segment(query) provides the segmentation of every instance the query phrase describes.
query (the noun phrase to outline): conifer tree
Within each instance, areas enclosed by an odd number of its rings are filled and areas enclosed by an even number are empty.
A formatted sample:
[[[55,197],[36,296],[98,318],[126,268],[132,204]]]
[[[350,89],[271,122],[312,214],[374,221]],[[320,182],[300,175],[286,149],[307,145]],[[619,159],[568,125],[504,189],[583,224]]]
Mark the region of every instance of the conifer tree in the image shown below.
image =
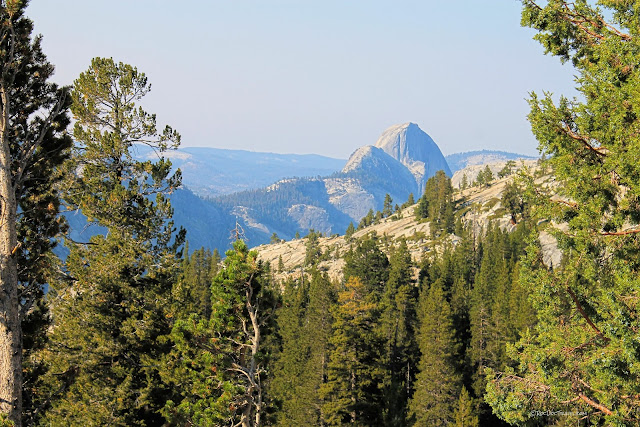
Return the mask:
[[[375,239],[371,235],[359,242],[355,249],[351,248],[344,257],[345,263],[343,271],[344,278],[348,281],[352,277],[358,277],[367,289],[368,293],[368,298],[379,300],[389,276],[388,265],[389,267],[389,261],[387,257],[378,247]]]
[[[332,314],[337,301],[336,284],[330,282],[328,276],[313,272],[310,283],[309,292],[309,302],[306,314],[307,318],[306,328],[304,333],[310,340],[310,356],[308,366],[308,370],[312,376],[306,383],[306,393],[313,396],[311,404],[318,420],[317,425],[321,425],[325,418],[323,412],[324,398],[321,392],[322,387],[327,381],[330,345],[329,344],[332,333],[332,327],[334,319]]]
[[[68,88],[60,88],[48,81],[55,70],[41,50],[41,37],[32,38],[33,23],[23,14],[27,5],[25,1],[0,2],[0,198],[1,202],[0,218],[0,284],[3,290],[0,300],[0,309],[5,319],[0,325],[0,395],[0,420],[4,415],[17,426],[21,425],[23,410],[23,371],[30,384],[25,390],[25,412],[27,420],[37,405],[33,387],[40,364],[30,356],[42,344],[43,330],[47,323],[46,308],[42,301],[42,286],[50,280],[51,272],[56,270],[56,262],[50,251],[55,244],[52,238],[60,232],[62,223],[58,218],[59,206],[57,183],[60,179],[60,165],[68,155],[72,142],[66,133],[70,100]],[[24,338],[25,362],[23,367],[23,334]]]
[[[376,323],[379,315],[375,303],[367,301],[367,288],[356,275],[348,279],[343,290],[338,293],[338,302],[333,314],[334,320],[330,342],[329,361],[327,367],[327,382],[321,386],[321,395],[325,401],[322,407],[323,420],[329,425],[341,425],[348,423],[366,426],[379,426],[382,419],[382,395],[381,391],[382,371],[379,361],[381,356],[381,341],[375,332]]]
[[[401,205],[401,209],[411,206],[415,204],[415,201],[413,193],[410,193],[406,202]]]
[[[476,179],[476,185],[481,186],[488,186],[494,178],[493,173],[489,167],[489,165],[486,165],[484,169],[479,172]]]
[[[188,313],[199,313],[207,318],[210,314],[211,308],[211,283],[218,271],[220,260],[220,256],[217,248],[212,252],[208,249],[201,248],[192,252],[190,256],[185,255],[182,262],[180,277],[173,290],[173,294],[176,304],[176,311],[180,311]],[[186,244],[184,253],[188,253],[188,244]]]
[[[455,420],[454,427],[479,427],[479,420],[475,412],[475,408],[473,402],[473,400],[464,386],[463,385],[455,412]]]
[[[549,94],[531,96],[529,118],[533,131],[558,183],[558,198],[536,198],[536,218],[567,223],[567,228],[561,231],[550,228],[563,252],[563,264],[550,269],[543,264],[540,247],[534,240],[521,267],[522,282],[529,284],[538,322],[536,328],[520,340],[512,354],[516,367],[495,375],[489,385],[489,400],[495,411],[512,424],[528,420],[528,411],[540,407],[589,412],[591,423],[602,425],[636,425],[640,420],[640,357],[637,350],[639,314],[637,292],[640,286],[638,243],[640,216],[640,177],[638,139],[640,74],[637,67],[640,57],[640,1],[565,2],[525,0],[523,4],[522,24],[538,31],[537,37],[547,52],[573,64],[580,97],[572,100],[562,97],[557,101]]]
[[[162,412],[173,424],[212,425],[232,424],[247,427],[255,427],[263,425],[266,412],[265,379],[268,354],[265,350],[265,341],[271,329],[271,314],[274,308],[275,300],[266,280],[262,265],[257,260],[257,252],[248,250],[245,243],[239,240],[234,243],[233,249],[227,252],[223,268],[216,277],[212,285],[212,310],[209,318],[193,314],[176,322],[170,337],[175,343],[175,350],[164,373],[165,381],[180,386],[180,396],[167,403]]]
[[[382,217],[386,218],[390,216],[393,212],[393,202],[391,196],[387,193],[384,200],[383,204]]]
[[[168,126],[162,134],[157,133],[155,117],[135,105],[150,89],[146,77],[135,68],[109,59],[95,58],[90,66],[74,83],[72,110],[76,119],[74,134],[77,144],[69,168],[70,173],[64,199],[74,209],[81,209],[90,221],[108,229],[107,236],[95,235],[87,245],[69,242],[70,252],[66,265],[68,280],[54,286],[51,292],[54,324],[50,345],[43,355],[51,367],[50,381],[52,405],[46,415],[46,423],[145,425],[163,422],[158,412],[169,393],[160,380],[158,361],[170,348],[164,339],[171,327],[167,314],[171,288],[177,277],[179,262],[178,249],[184,239],[183,233],[174,236],[171,206],[163,194],[180,184],[180,174],[170,175],[170,163],[161,158],[157,163],[134,161],[131,154],[132,144],[144,142],[162,151],[179,143],[179,135]]]
[[[455,360],[458,344],[455,337],[449,304],[445,298],[440,279],[432,284],[428,290],[424,290],[420,298],[420,330],[418,340],[421,355],[418,367],[419,371],[416,378],[415,391],[409,403],[409,421],[411,425],[420,426],[444,426],[454,422],[454,412],[461,385],[461,380]]]
[[[308,303],[308,289],[305,281],[299,282],[289,280],[284,284],[283,305],[277,312],[277,328],[282,343],[282,347],[275,360],[271,390],[272,397],[278,402],[280,407],[277,413],[277,424],[282,426],[293,425],[316,425],[318,420],[314,415],[312,405],[310,401],[312,397],[302,391],[309,380],[308,364],[310,357],[310,336],[306,335],[305,322]]]
[[[373,209],[371,208],[368,212],[366,216],[362,218],[357,228],[359,230],[360,230],[373,224],[374,222],[374,214],[375,216]]]
[[[281,335],[282,347],[275,363],[272,390],[273,397],[280,402],[281,408],[277,414],[277,425],[285,426],[296,425],[321,425],[323,401],[319,394],[321,385],[325,382],[328,357],[328,342],[331,332],[331,318],[330,311],[334,303],[333,288],[327,277],[322,275],[315,268],[311,273],[311,280],[300,283],[288,282],[286,285],[283,306],[278,312],[278,329]]]
[[[304,265],[309,268],[317,265],[322,259],[322,252],[319,241],[320,234],[315,232],[312,228],[309,233],[306,237],[307,241],[305,245],[305,254]]]
[[[406,242],[402,241],[399,246],[393,252],[390,260],[389,277],[380,303],[381,315],[379,331],[384,343],[384,352],[382,360],[384,364],[384,424],[388,426],[400,426],[405,424],[407,402],[413,386],[417,362],[417,344],[415,340],[417,288],[413,285],[412,274],[412,260]]]
[[[511,160],[507,161],[504,167],[498,172],[498,176],[499,178],[503,178],[513,173],[513,169],[516,167],[516,163],[514,160]]]
[[[494,225],[489,230],[483,244],[484,252],[480,268],[475,278],[471,296],[470,319],[471,336],[470,349],[470,357],[473,370],[473,390],[477,396],[483,396],[485,387],[485,367],[498,367],[503,359],[507,336],[507,330],[510,276],[505,258],[505,236],[498,227]]]
[[[425,192],[418,202],[416,209],[416,214],[417,218],[425,218],[429,219],[432,238],[437,236],[442,232],[452,232],[454,223],[453,207],[453,203],[452,199],[453,191],[450,180],[443,171],[438,171],[435,175],[428,180],[425,186]]]
[[[353,224],[353,222],[350,222],[345,232],[345,236],[347,240],[350,240],[355,232],[356,230]]]
[[[523,214],[526,212],[526,208],[522,190],[514,180],[510,180],[505,187],[501,199],[501,205],[510,213],[512,220],[514,224],[518,221],[518,216]]]

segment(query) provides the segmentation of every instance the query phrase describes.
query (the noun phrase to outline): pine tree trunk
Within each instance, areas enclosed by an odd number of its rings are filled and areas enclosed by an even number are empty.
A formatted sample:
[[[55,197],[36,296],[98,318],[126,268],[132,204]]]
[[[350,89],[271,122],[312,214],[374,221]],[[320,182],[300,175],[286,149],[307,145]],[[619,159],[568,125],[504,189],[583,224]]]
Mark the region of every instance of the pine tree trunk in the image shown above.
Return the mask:
[[[17,262],[14,252],[17,248],[17,226],[16,217],[17,207],[15,194],[12,183],[10,147],[7,138],[7,129],[9,113],[7,108],[9,101],[7,91],[0,91],[0,97],[3,109],[0,119],[0,412],[7,415],[16,427],[21,426],[21,392],[22,372],[21,365],[22,349],[21,328],[19,314],[17,267]]]

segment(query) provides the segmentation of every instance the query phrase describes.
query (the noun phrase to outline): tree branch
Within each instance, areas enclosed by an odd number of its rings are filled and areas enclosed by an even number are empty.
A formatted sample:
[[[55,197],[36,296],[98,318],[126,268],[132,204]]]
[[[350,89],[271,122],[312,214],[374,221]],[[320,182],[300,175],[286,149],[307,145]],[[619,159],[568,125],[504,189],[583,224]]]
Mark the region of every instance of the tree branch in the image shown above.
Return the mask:
[[[608,342],[610,341],[610,338],[604,336],[594,323],[591,321],[589,317],[586,313],[578,300],[576,295],[568,285],[566,288],[571,297],[575,304],[578,310],[582,316],[590,326],[593,330],[594,329],[601,338]]]
[[[628,229],[630,230],[626,230],[614,232],[601,232],[600,235],[605,236],[619,236],[635,234],[640,233],[640,229]]]
[[[607,415],[613,415],[613,413],[611,410],[600,404],[591,399],[582,393],[579,394],[580,399],[587,403],[589,405],[599,410]]]
[[[591,138],[586,137],[579,134],[570,129],[568,126],[564,126],[560,129],[565,132],[566,135],[575,140],[579,141],[589,150],[602,157],[606,157],[607,153],[607,149],[603,147],[595,147],[590,144]]]

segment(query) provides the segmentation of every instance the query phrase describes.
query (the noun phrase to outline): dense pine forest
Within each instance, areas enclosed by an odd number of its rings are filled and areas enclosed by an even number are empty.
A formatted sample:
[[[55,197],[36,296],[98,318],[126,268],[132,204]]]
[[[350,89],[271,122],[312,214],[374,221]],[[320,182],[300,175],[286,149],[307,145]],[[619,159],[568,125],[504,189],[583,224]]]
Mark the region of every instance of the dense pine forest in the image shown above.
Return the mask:
[[[305,262],[282,280],[283,266],[266,263],[237,235],[227,253],[188,247],[189,231],[175,227],[168,195],[181,185],[181,176],[162,155],[180,144],[180,134],[169,126],[158,128],[155,115],[139,106],[151,87],[146,75],[134,66],[96,57],[70,88],[51,84],[52,70],[21,1],[0,2],[0,426],[307,426],[359,426],[640,425],[640,325],[638,302],[640,287],[640,118],[640,1],[598,1],[605,12],[586,1],[523,1],[522,25],[535,29],[546,52],[574,65],[580,99],[531,94],[529,120],[545,159],[538,170],[514,172],[510,163],[499,175],[509,179],[499,201],[509,222],[468,220],[469,203],[442,170],[428,180],[424,193],[398,207],[388,196],[382,211],[369,213],[357,226],[347,228],[347,249],[323,252],[313,229],[305,238]],[[402,210],[411,208],[416,222],[430,224],[421,258],[413,257],[404,238],[393,241],[367,230],[370,225]],[[107,231],[82,242],[71,240],[62,212],[78,211]],[[546,262],[540,238],[542,232],[554,237],[563,260],[555,265]],[[149,144],[158,154],[158,161],[136,161],[130,152],[135,144]],[[328,259],[343,262],[340,279],[331,278],[319,265]],[[464,180],[463,186],[490,187],[495,178],[488,166],[473,184]],[[56,246],[65,246],[65,258],[55,256]]]

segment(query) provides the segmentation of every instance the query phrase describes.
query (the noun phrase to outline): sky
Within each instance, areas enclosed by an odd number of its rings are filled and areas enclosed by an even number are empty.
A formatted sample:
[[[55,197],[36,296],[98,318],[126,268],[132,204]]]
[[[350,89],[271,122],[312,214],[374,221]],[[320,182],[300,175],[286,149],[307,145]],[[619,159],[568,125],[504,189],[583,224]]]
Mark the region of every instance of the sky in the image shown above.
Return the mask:
[[[437,142],[444,154],[481,149],[501,150],[536,155],[537,145],[526,119],[529,93],[546,91],[574,96],[574,71],[556,58],[544,55],[542,47],[533,39],[534,30],[520,27],[520,1],[512,0],[225,0],[31,0],[26,13],[35,23],[35,32],[43,35],[43,49],[56,68],[55,82],[70,85],[89,65],[92,57],[109,57],[135,66],[147,75],[153,88],[143,101],[143,108],[158,115],[158,125],[170,124],[182,134],[182,146],[198,146],[284,153],[312,153],[345,159],[360,146],[374,143],[387,126],[414,121]]]

